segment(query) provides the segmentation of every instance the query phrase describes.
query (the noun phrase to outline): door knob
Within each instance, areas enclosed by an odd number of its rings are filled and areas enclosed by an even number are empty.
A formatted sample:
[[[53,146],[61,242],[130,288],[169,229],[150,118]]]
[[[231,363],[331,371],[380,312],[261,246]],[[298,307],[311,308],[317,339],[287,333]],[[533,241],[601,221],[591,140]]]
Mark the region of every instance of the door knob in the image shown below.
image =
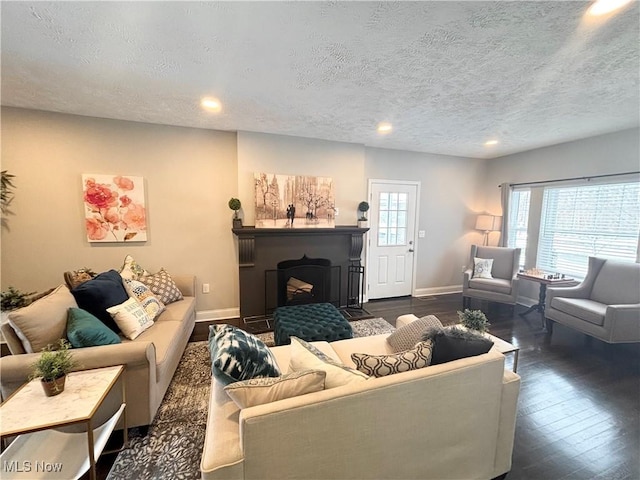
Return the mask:
[[[410,253],[414,252],[414,249],[409,249],[408,252],[412,252]]]

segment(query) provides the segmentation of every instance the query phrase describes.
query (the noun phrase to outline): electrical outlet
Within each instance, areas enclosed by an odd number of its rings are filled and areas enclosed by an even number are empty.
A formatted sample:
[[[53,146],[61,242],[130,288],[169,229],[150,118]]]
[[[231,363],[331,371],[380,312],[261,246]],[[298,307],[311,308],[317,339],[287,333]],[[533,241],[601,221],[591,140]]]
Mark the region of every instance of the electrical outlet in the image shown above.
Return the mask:
[[[461,267],[462,274],[463,273],[465,272],[467,267],[465,266],[467,265],[462,265],[462,269]]]
[[[203,283],[202,286],[202,292],[205,293],[205,294],[210,292],[210,284],[206,283]]]

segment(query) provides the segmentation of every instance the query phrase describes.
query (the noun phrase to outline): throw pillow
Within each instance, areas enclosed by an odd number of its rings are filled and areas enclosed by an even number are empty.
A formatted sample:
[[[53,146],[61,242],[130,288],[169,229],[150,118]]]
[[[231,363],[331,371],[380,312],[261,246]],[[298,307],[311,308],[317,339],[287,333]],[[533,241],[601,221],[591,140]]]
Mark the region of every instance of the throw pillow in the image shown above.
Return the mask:
[[[147,313],[150,318],[154,320],[165,310],[165,306],[151,291],[146,285],[136,280],[128,279],[124,279],[124,285],[130,297],[135,299],[140,303]]]
[[[24,349],[27,353],[37,353],[49,344],[54,344],[64,337],[67,321],[67,312],[69,308],[78,306],[66,285],[60,285],[49,294],[32,303],[25,307],[9,312],[8,317],[9,324],[14,330],[21,341]]]
[[[135,339],[144,331],[153,325],[153,321],[148,315],[140,303],[134,298],[130,298],[121,304],[108,308],[107,311],[113,318],[125,337],[131,340]]]
[[[67,337],[73,348],[78,348],[121,343],[120,337],[92,314],[84,310],[77,308],[69,308],[67,319]]]
[[[236,404],[241,408],[246,408],[323,390],[325,385],[326,372],[320,371],[308,370],[291,373],[277,377],[263,377],[238,382],[227,385],[224,389]]]
[[[492,348],[493,342],[489,339],[479,334],[453,326],[440,329],[432,329],[424,333],[423,340],[433,339],[433,349],[431,365],[435,365],[459,359],[486,353]]]
[[[472,278],[484,278],[489,279],[493,278],[491,273],[492,269],[493,259],[486,259],[474,257],[474,269]]]
[[[127,255],[124,260],[123,264],[120,269],[119,272],[123,279],[130,279],[137,280],[141,277],[146,275],[150,275],[150,273],[137,263],[131,255]]]
[[[412,322],[397,329],[387,337],[387,342],[391,347],[393,352],[397,353],[412,349],[417,343],[421,341],[424,332],[433,327],[442,327],[442,324],[436,316],[432,315],[428,315],[420,318]]]
[[[220,381],[225,384],[246,380],[258,377],[278,377],[281,373],[274,355],[271,351],[258,337],[232,325],[223,324],[219,325],[211,325],[209,333],[209,347],[212,365],[212,374]]]
[[[165,305],[183,299],[183,295],[178,288],[167,271],[164,268],[155,274],[144,276],[139,278],[139,281],[146,285]]]
[[[129,297],[124,287],[120,274],[114,270],[101,273],[94,278],[79,285],[70,291],[77,301],[77,306],[89,312],[95,316],[115,332],[118,333],[119,329],[106,308],[121,304],[126,301]]]
[[[416,344],[413,348],[403,352],[386,355],[373,355],[361,353],[353,353],[351,357],[358,370],[370,376],[379,377],[423,368],[430,365],[432,353],[432,341],[423,341]]]
[[[289,371],[314,370],[318,370],[326,372],[325,388],[332,388],[365,380],[369,378],[366,374],[335,361],[309,343],[297,337],[291,336]]]
[[[67,285],[70,290],[83,283],[93,278],[97,275],[95,272],[90,269],[85,267],[74,271],[70,271],[64,272],[63,277]]]

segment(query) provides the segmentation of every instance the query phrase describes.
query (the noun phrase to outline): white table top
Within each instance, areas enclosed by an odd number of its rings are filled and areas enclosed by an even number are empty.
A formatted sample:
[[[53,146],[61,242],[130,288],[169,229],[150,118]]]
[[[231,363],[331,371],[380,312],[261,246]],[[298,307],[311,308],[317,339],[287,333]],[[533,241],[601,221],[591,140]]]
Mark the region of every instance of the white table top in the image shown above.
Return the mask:
[[[58,426],[71,424],[90,420],[124,369],[123,365],[109,367],[73,372],[67,375],[64,391],[56,396],[46,397],[40,379],[33,380],[21,387],[0,406],[0,436],[14,435],[41,430]]]

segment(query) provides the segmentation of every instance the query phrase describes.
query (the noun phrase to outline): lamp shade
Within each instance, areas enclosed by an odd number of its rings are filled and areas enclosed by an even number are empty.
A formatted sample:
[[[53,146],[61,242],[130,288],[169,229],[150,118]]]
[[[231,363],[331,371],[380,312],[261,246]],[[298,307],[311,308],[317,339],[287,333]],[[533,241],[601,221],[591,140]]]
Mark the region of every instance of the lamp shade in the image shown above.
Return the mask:
[[[475,229],[485,231],[497,231],[501,229],[502,223],[502,217],[486,214],[481,214],[477,217]]]

